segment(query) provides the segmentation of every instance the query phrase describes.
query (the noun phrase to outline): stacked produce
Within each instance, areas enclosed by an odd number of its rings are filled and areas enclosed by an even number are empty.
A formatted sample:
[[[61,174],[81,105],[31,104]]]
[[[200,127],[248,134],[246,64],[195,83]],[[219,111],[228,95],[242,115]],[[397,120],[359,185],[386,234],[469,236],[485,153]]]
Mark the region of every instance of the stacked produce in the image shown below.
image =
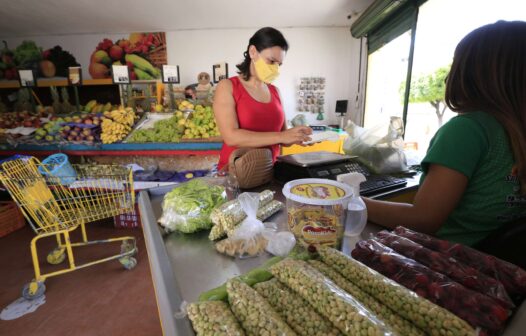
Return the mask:
[[[227,304],[221,301],[210,301],[206,302],[191,303],[188,307],[188,316],[192,323],[194,329],[198,335],[207,336],[205,335],[230,336],[244,336],[245,334],[230,310]]]
[[[227,282],[228,299],[230,306],[236,317],[248,335],[280,335],[278,336],[297,335],[282,319],[272,308],[268,302],[256,291],[246,284],[235,279]]]
[[[270,268],[271,273],[280,281],[292,289],[316,309],[316,311],[333,323],[344,335],[368,335],[372,336],[389,335],[394,335],[391,329],[387,326],[353,297],[334,284],[332,281],[303,261],[286,259]]]
[[[459,316],[474,327],[483,329],[492,333],[498,333],[504,326],[510,312],[494,299],[469,289],[460,284],[453,281],[447,277],[395,252],[374,240],[366,240],[358,243],[352,253],[352,257],[416,293],[421,296]]]
[[[435,238],[425,234],[416,232],[403,227],[397,227],[394,232],[398,235],[407,238],[428,248],[440,252],[480,271],[502,283],[511,298],[522,297],[526,294],[526,271],[515,265],[478,251],[466,246]]]
[[[61,132],[62,126],[61,126],[64,121],[65,120],[61,118],[55,119],[57,120],[47,122],[41,127],[36,130],[35,133],[34,139],[38,141],[44,140],[49,142],[62,140]]]
[[[158,120],[153,126],[153,128],[145,129],[140,129],[133,131],[127,141],[128,142],[136,143],[159,142],[179,142],[182,134],[185,128],[185,119],[183,113],[178,110],[173,116],[168,119]]]
[[[98,103],[97,100],[91,100],[83,107],[83,111],[87,113],[102,113],[117,109],[120,107],[116,105],[112,105],[110,102],[104,103]]]
[[[325,264],[329,265],[351,282],[386,306],[399,314],[404,318],[423,330],[432,335],[475,335],[475,331],[469,324],[450,312],[419,296],[415,293],[409,290],[359,262],[349,257],[334,249],[326,247],[321,247],[317,249],[322,260]]]
[[[122,108],[122,107],[117,110],[112,110],[114,111],[104,113],[104,117],[102,121],[101,128],[102,128],[101,139],[104,144],[109,144],[123,140],[130,132],[135,121],[136,115],[132,108]]]
[[[437,272],[441,273],[448,276],[453,280],[465,286],[495,299],[499,301],[504,307],[511,308],[514,306],[503,285],[498,281],[473,268],[462,263],[451,257],[449,257],[442,253],[428,249],[419,244],[408,239],[386,231],[381,231],[375,237],[380,243],[391,248],[402,255],[415,260]]]
[[[210,229],[212,224],[210,220],[210,211],[225,202],[226,194],[224,187],[217,185],[206,179],[202,178],[200,179],[194,179],[179,185],[165,195],[162,206],[163,214],[159,221],[160,224],[164,226],[167,231],[179,231],[185,233],[190,233],[205,229]]]
[[[414,336],[425,334],[408,321],[401,317],[389,308],[380,303],[374,298],[363,291],[351,282],[347,280],[334,269],[320,261],[316,260],[308,260],[309,264],[330,279],[338,286],[347,292],[351,295],[368,309],[375,314],[390,327],[401,335]]]
[[[210,106],[194,105],[187,101],[182,101],[179,105],[178,109],[171,118],[157,121],[152,128],[135,130],[131,135],[127,141],[136,143],[157,142],[178,142],[182,139],[204,139],[219,135],[219,131],[215,121],[213,112]]]
[[[40,127],[41,123],[40,118],[36,116],[31,115],[26,111],[21,112],[2,113],[0,116],[0,129],[10,129],[18,127],[29,127],[36,128]]]
[[[338,329],[334,328],[330,322],[320,315],[303,299],[275,279],[259,283],[254,286],[254,289],[269,302],[273,309],[300,335],[317,336],[332,336],[341,335]]]

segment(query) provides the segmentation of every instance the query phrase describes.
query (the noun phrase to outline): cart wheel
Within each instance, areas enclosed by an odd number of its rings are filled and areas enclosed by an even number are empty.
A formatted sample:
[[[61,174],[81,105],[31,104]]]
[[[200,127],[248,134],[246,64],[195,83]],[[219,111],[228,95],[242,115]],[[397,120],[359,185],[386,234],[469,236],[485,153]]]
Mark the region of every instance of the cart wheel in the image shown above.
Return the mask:
[[[65,260],[65,250],[66,249],[57,247],[58,248],[56,248],[48,254],[46,259],[48,263],[54,265],[59,264]]]
[[[127,257],[120,258],[119,261],[125,269],[130,270],[134,268],[137,264],[137,260],[133,257],[131,257],[127,256]]]
[[[121,245],[121,254],[124,254],[131,251],[135,249],[135,251],[130,255],[137,255],[138,251],[138,249],[135,243],[131,243],[127,241],[124,241]]]
[[[45,292],[46,288],[43,282],[31,281],[31,282],[25,285],[22,292],[22,296],[27,300],[31,300],[36,299],[42,296]]]

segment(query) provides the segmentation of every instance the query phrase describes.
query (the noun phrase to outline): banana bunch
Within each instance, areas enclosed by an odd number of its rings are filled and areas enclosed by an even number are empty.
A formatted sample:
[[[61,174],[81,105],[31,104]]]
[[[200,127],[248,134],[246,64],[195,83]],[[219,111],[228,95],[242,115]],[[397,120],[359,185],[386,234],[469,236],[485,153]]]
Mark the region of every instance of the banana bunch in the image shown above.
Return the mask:
[[[135,118],[135,114],[132,108],[128,108],[124,109],[114,110],[109,113],[109,117],[114,121],[120,123],[124,125],[132,126],[134,124]]]
[[[104,144],[109,144],[123,140],[131,131],[133,125],[135,121],[135,114],[132,108],[127,108],[125,109],[121,108],[110,112],[104,112],[104,118],[101,125],[101,139]]]

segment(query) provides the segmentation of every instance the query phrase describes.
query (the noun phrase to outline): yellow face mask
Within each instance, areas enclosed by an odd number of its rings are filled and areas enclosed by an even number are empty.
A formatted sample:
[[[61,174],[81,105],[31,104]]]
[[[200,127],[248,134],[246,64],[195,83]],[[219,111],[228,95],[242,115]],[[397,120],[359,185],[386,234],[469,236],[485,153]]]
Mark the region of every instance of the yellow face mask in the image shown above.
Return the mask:
[[[278,64],[267,64],[261,57],[256,61],[254,62],[255,70],[256,74],[258,78],[259,79],[265,83],[268,84],[275,80],[279,75],[279,68]]]

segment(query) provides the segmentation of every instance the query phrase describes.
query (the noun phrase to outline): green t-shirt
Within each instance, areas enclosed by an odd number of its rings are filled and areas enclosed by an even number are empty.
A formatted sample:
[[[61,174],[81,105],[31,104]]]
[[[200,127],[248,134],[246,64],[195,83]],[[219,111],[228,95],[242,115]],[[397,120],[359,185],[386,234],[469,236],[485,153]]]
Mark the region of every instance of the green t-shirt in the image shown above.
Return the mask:
[[[468,185],[458,205],[443,224],[437,233],[437,237],[468,245],[472,245],[486,237],[490,233],[506,223],[521,217],[526,217],[526,198],[521,198],[519,192],[520,186],[517,177],[512,174],[514,162],[512,151],[505,129],[493,116],[483,112],[472,112],[456,116],[439,129],[431,141],[428,151],[422,162],[423,173],[421,180],[425,179],[429,164],[437,164],[457,171],[468,177]]]

